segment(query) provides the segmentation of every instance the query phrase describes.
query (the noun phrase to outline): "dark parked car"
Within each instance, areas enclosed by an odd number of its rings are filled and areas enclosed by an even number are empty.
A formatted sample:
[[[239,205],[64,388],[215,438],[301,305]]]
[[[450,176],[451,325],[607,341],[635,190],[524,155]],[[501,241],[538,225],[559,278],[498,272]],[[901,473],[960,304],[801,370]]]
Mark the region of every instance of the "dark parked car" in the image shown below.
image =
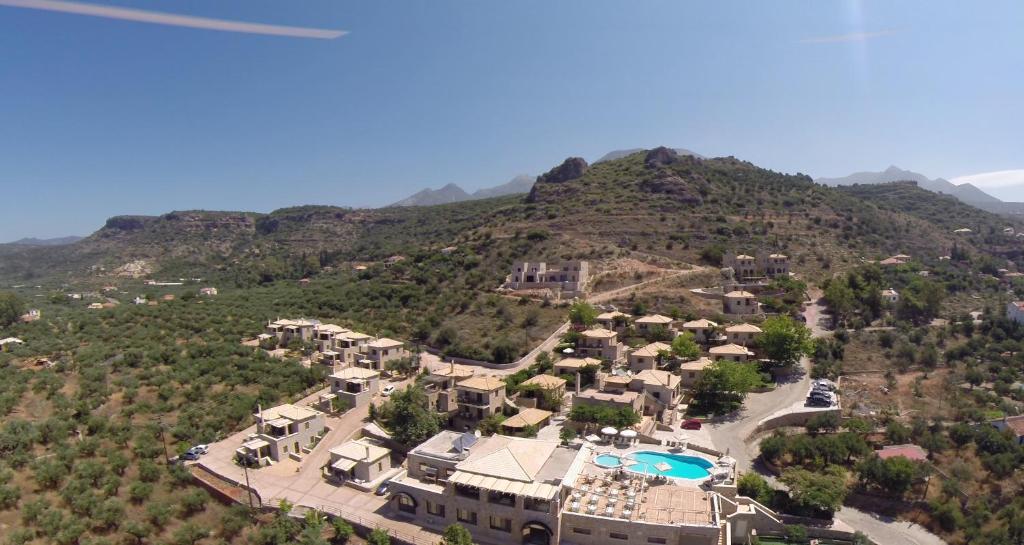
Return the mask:
[[[807,406],[828,407],[832,406],[832,401],[824,398],[818,397],[810,397],[807,401]]]
[[[179,460],[185,460],[189,461],[198,460],[200,456],[199,454],[191,450],[189,450],[179,456]]]
[[[691,418],[684,421],[682,424],[681,428],[685,430],[700,430],[702,426],[702,422],[698,419]]]
[[[380,484],[377,488],[375,492],[376,496],[383,496],[387,494],[390,484],[390,479]]]

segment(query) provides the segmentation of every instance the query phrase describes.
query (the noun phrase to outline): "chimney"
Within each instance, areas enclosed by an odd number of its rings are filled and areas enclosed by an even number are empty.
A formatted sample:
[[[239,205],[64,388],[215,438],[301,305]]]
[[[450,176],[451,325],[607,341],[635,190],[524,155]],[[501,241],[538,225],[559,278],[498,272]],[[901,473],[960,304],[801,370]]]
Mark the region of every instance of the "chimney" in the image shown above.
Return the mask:
[[[265,422],[263,416],[261,404],[258,404],[258,418],[260,426],[259,427],[259,431],[263,433]]]
[[[369,462],[370,456],[370,450],[369,445],[364,445],[366,454],[365,456],[367,461]]]
[[[576,373],[575,384],[576,395],[579,396],[581,392],[581,374],[578,370]]]

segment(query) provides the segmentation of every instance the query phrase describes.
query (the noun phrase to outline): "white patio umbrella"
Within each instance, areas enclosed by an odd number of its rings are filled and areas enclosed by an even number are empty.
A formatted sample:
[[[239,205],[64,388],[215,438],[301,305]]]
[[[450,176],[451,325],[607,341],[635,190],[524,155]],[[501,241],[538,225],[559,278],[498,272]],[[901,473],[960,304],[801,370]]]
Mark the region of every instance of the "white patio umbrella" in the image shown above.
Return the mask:
[[[637,437],[637,432],[633,430],[629,429],[625,429],[620,432],[619,433],[620,436],[624,438],[633,438]]]
[[[609,427],[602,428],[601,433],[607,435],[616,435],[618,434],[618,430],[616,428],[609,426]]]
[[[574,353],[574,349],[570,347],[568,347],[562,350],[563,355],[564,354],[570,354]]]

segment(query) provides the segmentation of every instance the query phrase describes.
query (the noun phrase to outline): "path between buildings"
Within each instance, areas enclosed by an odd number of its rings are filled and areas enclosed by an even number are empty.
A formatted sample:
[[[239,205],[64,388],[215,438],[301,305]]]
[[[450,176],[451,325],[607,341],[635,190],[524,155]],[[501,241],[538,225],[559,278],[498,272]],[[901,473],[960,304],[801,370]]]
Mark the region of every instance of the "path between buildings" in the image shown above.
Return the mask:
[[[685,270],[677,270],[668,274],[626,286],[590,295],[585,299],[592,304],[599,304],[629,293],[639,288],[652,284],[688,275],[699,273],[708,270],[708,267],[695,266],[691,269]]]

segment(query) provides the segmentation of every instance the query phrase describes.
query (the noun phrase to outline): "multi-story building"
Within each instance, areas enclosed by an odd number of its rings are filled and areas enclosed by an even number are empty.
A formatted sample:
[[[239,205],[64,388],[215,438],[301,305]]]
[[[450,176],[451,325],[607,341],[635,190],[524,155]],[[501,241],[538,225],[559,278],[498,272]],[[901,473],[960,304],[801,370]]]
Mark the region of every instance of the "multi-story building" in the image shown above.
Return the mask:
[[[539,262],[517,262],[512,265],[511,272],[507,284],[509,288],[516,290],[541,289],[554,289],[569,293],[585,293],[589,278],[589,263],[585,261],[566,261],[553,263]]]
[[[744,362],[755,354],[746,347],[732,343],[713,347],[708,351],[714,361],[723,360],[727,360],[739,362]]]
[[[682,327],[683,332],[690,332],[694,337],[695,341],[702,344],[713,342],[718,323],[702,318],[700,319],[685,322]]]
[[[458,408],[456,415],[456,423],[470,428],[483,419],[501,412],[505,401],[506,389],[505,381],[491,376],[475,376],[456,383],[455,388],[457,396],[456,401]]]
[[[559,527],[561,507],[569,483],[573,483],[592,452],[589,448],[577,450],[560,446],[558,442],[496,435],[479,439],[472,435],[443,431],[409,453],[407,473],[391,479],[391,508],[398,517],[411,519],[418,525],[439,530],[456,523],[462,525],[479,541],[493,543],[527,543],[539,545],[553,545],[560,542]]]
[[[375,481],[392,468],[390,450],[366,439],[361,439],[346,442],[329,450],[330,457],[327,465],[323,467],[324,477],[342,483],[352,481],[359,483],[365,483]]]
[[[621,333],[629,326],[632,316],[628,314],[617,311],[600,313],[595,320],[598,325],[603,328]]]
[[[380,372],[374,370],[358,367],[346,367],[334,373],[329,376],[331,393],[321,395],[321,401],[328,401],[335,397],[342,399],[347,407],[353,408],[363,406],[369,403],[374,395],[379,391]]]
[[[429,403],[434,410],[445,418],[447,425],[451,427],[455,425],[454,419],[458,409],[456,385],[461,382],[474,376],[474,368],[467,366],[450,363],[449,365],[436,368],[423,378],[425,390],[427,394]]]
[[[630,371],[637,372],[649,369],[655,369],[664,364],[661,360],[664,354],[671,354],[671,345],[659,342],[655,342],[631,351],[627,357]]]
[[[706,368],[713,363],[711,359],[705,356],[701,356],[695,360],[684,362],[679,366],[679,374],[683,387],[689,388],[697,384]]]
[[[268,322],[265,333],[276,337],[279,345],[286,345],[294,339],[298,339],[304,342],[314,340],[315,332],[315,328],[319,325],[319,321],[302,319],[296,320],[280,319],[272,322]]]
[[[304,449],[308,449],[325,430],[325,418],[322,412],[309,408],[288,404],[284,404],[273,408],[259,411],[254,415],[257,419],[256,430],[236,452],[238,456],[255,460],[262,464],[272,461],[279,461],[289,456],[300,460],[304,453]]]
[[[760,313],[760,304],[755,295],[750,292],[739,290],[726,293],[723,297],[723,311],[725,314],[740,315],[752,315]]]
[[[725,331],[727,342],[744,346],[751,346],[755,344],[758,336],[762,333],[761,327],[751,324],[744,323],[726,327]]]
[[[618,332],[600,328],[584,330],[581,334],[577,346],[577,353],[582,357],[588,357],[606,360],[613,362],[619,362],[623,359],[625,352],[625,346],[618,339]]]
[[[357,361],[357,365],[371,369],[378,370],[383,370],[387,362],[404,358],[410,357],[410,353],[405,347],[403,342],[387,338],[381,338],[366,344],[363,348],[363,358]]]
[[[754,282],[762,279],[789,275],[789,259],[787,255],[776,253],[769,253],[763,250],[757,252],[757,257],[744,254],[726,253],[723,257],[723,267],[733,268],[735,279],[742,282]]]
[[[634,323],[638,333],[641,335],[645,335],[659,328],[663,329],[673,336],[678,332],[672,326],[673,322],[672,318],[666,316],[655,314],[656,315],[643,316],[635,319]]]

